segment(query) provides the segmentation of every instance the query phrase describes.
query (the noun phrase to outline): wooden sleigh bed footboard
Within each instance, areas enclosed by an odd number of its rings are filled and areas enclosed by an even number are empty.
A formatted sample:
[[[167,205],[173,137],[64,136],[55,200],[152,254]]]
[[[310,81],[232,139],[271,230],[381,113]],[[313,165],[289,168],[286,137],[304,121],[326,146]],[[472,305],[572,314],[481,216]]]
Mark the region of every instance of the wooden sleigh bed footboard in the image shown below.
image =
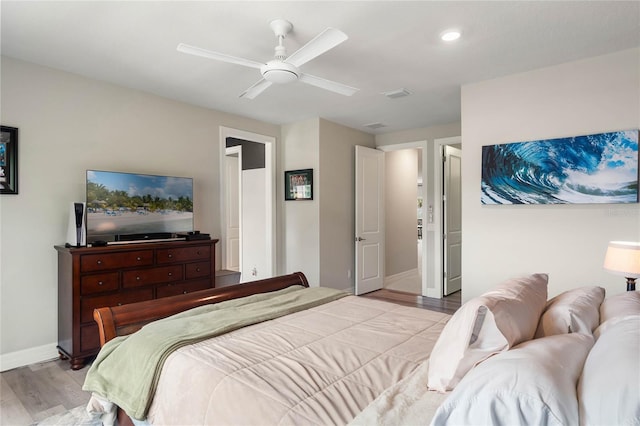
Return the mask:
[[[213,304],[254,294],[271,292],[286,288],[293,285],[309,286],[305,275],[300,271],[295,273],[226,287],[203,290],[191,293],[112,307],[105,307],[94,310],[93,316],[99,327],[100,341],[101,347],[107,342],[117,336],[128,335],[138,330],[147,323],[173,315],[202,305]]]

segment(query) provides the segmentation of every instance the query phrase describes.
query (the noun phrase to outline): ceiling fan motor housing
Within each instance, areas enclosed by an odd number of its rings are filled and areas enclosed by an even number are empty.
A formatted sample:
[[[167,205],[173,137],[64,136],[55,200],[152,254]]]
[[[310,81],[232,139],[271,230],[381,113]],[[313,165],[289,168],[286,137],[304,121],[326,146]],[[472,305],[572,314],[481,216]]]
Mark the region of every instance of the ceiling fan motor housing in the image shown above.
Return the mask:
[[[278,60],[272,60],[261,67],[261,73],[264,79],[270,82],[280,84],[290,83],[298,79],[300,74],[298,68],[291,64]]]

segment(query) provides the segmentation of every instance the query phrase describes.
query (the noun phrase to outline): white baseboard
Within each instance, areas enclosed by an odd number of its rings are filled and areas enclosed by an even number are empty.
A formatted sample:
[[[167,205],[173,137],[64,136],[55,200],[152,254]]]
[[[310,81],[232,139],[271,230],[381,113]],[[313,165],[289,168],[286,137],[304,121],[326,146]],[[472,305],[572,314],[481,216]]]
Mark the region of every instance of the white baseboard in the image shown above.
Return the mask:
[[[2,372],[16,368],[57,358],[59,355],[56,347],[58,343],[54,342],[49,344],[17,351],[0,355],[0,372]]]

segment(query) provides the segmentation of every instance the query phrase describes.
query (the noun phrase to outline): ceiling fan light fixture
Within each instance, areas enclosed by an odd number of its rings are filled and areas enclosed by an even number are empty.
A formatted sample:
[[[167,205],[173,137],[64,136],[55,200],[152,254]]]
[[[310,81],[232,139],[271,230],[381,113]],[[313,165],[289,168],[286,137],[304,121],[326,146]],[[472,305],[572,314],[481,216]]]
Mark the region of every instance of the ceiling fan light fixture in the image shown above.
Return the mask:
[[[299,70],[294,66],[286,62],[274,60],[269,62],[262,67],[261,68],[261,72],[264,79],[270,82],[280,84],[284,84],[296,81],[299,77]]]
[[[290,83],[297,80],[300,75],[298,68],[286,62],[279,61],[269,61],[260,68],[260,71],[264,79],[273,83],[282,84]]]
[[[287,70],[282,70],[272,69],[274,70],[269,70],[264,73],[263,74],[264,79],[270,82],[280,84],[284,84],[296,81],[298,77],[297,74],[291,72]]]

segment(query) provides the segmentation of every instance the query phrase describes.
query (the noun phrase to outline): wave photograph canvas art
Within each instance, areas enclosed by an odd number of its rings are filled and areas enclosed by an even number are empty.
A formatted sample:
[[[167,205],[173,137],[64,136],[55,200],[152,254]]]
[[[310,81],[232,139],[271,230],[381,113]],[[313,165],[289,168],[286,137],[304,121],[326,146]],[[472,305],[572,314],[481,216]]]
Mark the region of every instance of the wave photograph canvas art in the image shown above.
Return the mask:
[[[563,138],[482,146],[482,159],[481,204],[576,204],[599,203],[638,203],[638,130],[629,130]]]

